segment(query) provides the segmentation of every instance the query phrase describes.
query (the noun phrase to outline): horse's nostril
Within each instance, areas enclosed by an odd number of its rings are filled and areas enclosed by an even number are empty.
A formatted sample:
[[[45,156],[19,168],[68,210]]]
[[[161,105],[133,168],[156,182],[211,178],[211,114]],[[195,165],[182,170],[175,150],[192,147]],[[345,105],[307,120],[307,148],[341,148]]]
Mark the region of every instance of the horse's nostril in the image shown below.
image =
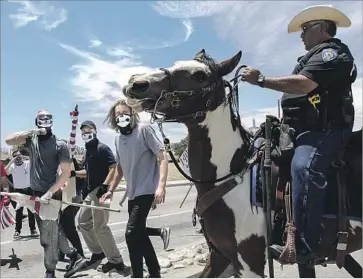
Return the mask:
[[[135,81],[132,85],[132,90],[139,93],[143,92],[147,90],[150,84],[148,81]]]

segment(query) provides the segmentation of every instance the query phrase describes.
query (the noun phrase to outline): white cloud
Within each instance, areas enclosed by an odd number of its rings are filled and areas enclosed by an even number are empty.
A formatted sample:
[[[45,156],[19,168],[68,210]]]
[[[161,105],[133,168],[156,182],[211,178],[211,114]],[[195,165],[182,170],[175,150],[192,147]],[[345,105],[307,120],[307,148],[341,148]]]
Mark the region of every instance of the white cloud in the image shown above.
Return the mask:
[[[176,34],[177,35],[173,34],[170,39],[160,41],[158,39],[156,43],[149,41],[148,39],[149,42],[138,45],[136,48],[140,50],[150,50],[155,49],[168,48],[176,46],[186,42],[189,40],[194,31],[193,22],[189,19],[183,19],[180,21],[183,27],[183,31],[181,36],[179,32],[175,32]]]
[[[223,4],[221,6],[221,2],[217,1],[155,1],[157,2],[150,5],[161,15],[170,17],[175,18],[189,18],[206,17],[214,15],[222,12],[229,8],[227,6],[233,5],[232,1],[223,1]]]
[[[210,17],[213,21],[218,34],[223,39],[230,42],[243,51],[243,63],[251,66],[260,68],[267,75],[284,74],[291,73],[296,63],[296,58],[306,53],[298,33],[292,34],[287,34],[287,27],[288,23],[299,11],[308,6],[322,3],[318,1],[159,1],[151,6],[161,15],[173,18],[183,18]],[[357,41],[357,38],[362,38],[362,1],[345,1],[343,2],[334,2],[334,6],[340,9],[351,17],[352,25],[350,28],[342,28],[338,30],[338,37],[342,39],[350,48],[357,62],[361,64],[362,56],[362,40]]]
[[[96,39],[92,39],[91,41],[90,39],[90,43],[89,47],[92,48],[96,48],[101,46],[102,44],[102,42],[100,40]]]
[[[59,25],[67,20],[67,11],[63,8],[57,8],[44,1],[19,1],[11,0],[7,2],[19,4],[22,6],[16,11],[18,13],[10,14],[10,18],[13,22],[15,28],[19,28],[23,27],[32,22],[39,21],[43,29],[49,31],[58,27]]]
[[[183,24],[186,30],[186,31],[183,41],[186,42],[187,42],[194,31],[194,28],[191,20],[189,19],[184,19],[186,20],[182,20],[182,24]]]

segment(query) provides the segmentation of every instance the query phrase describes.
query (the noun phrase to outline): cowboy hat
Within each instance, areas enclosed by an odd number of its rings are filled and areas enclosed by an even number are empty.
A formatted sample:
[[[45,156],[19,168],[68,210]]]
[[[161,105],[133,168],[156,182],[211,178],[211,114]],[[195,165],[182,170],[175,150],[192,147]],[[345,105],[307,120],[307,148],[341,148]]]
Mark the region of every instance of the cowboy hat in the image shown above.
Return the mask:
[[[311,6],[304,9],[293,18],[288,25],[288,33],[297,32],[301,30],[301,26],[305,23],[312,21],[321,20],[327,20],[335,22],[337,27],[347,27],[351,26],[351,22],[349,18],[343,13],[335,8],[331,5],[314,5],[316,6]]]

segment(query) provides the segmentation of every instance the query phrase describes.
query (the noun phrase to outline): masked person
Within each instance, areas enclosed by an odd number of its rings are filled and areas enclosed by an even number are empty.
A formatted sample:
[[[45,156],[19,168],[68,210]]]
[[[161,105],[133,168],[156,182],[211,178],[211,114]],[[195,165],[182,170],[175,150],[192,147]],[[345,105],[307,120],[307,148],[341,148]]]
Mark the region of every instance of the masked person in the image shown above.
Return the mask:
[[[168,168],[168,161],[164,147],[156,135],[154,130],[150,125],[139,123],[139,116],[128,106],[123,99],[112,106],[105,121],[108,121],[111,128],[119,132],[115,139],[117,166],[117,173],[111,186],[107,192],[102,198],[105,199],[112,197],[113,192],[120,182],[123,176],[125,176],[126,184],[126,191],[128,199],[128,208],[129,218],[126,229],[125,235],[130,257],[133,278],[143,278],[143,257],[149,270],[149,277],[160,277],[160,267],[154,249],[147,232],[146,225],[147,216],[153,204],[159,204],[165,201],[165,190]]]
[[[246,68],[243,73],[243,79],[251,84],[283,92],[281,104],[283,112],[283,122],[295,129],[295,149],[291,164],[293,217],[296,228],[296,235],[297,261],[301,264],[310,264],[316,256],[321,230],[321,219],[324,209],[324,200],[327,188],[327,172],[333,160],[337,158],[340,151],[344,149],[352,133],[354,118],[354,111],[351,87],[356,78],[357,73],[353,57],[347,45],[335,38],[337,27],[349,27],[351,23],[348,17],[338,10],[330,6],[312,6],[303,10],[290,21],[288,28],[288,33],[301,31],[301,37],[307,53],[298,59],[298,63],[291,75],[283,77],[265,77],[256,69]],[[282,253],[284,246],[274,245],[270,247],[272,253],[277,257]]]
[[[64,209],[60,215],[59,222],[62,227],[63,231],[65,235],[72,245],[82,257],[84,257],[84,253],[79,235],[77,229],[76,230],[75,218],[80,208],[79,206],[75,206],[69,205]],[[75,178],[76,186],[76,199],[72,201],[75,203],[80,203],[82,200],[82,191],[84,187],[85,183],[85,178],[80,178]],[[72,159],[74,166],[75,170],[83,169],[82,162],[79,162],[74,156]],[[65,256],[60,250],[59,253],[59,260],[64,260]],[[73,177],[76,175],[74,170],[73,172],[72,170],[71,175]]]
[[[107,190],[113,178],[116,166],[115,158],[111,150],[108,146],[97,139],[97,132],[96,125],[91,121],[85,121],[81,124],[82,138],[85,143],[86,151],[84,163],[86,169],[75,171],[76,177],[86,177],[86,186],[82,193],[85,198],[83,202],[90,205],[101,206],[109,208],[111,203],[107,202],[100,203],[99,199]],[[108,262],[102,266],[102,272],[106,273],[114,269],[121,272],[127,273],[122,257],[118,249],[111,231],[108,225],[109,219],[109,211],[103,210],[96,210],[89,208],[81,208],[79,212],[78,223],[81,232],[88,248],[92,255],[88,265],[92,265],[97,262],[102,260],[107,256]],[[75,265],[74,269],[69,271],[65,276],[71,276],[85,267]]]
[[[171,229],[168,227],[158,228],[150,227],[146,227],[146,229],[148,236],[158,236],[162,239],[163,243],[163,249],[166,250],[167,250],[168,247],[170,242],[170,235]],[[118,204],[122,207],[125,200],[127,196],[127,192],[126,191],[124,195]],[[158,206],[154,203],[152,206],[152,210],[155,210],[157,207]]]
[[[12,158],[5,168],[8,175],[12,174],[13,181],[14,191],[20,193],[28,195],[32,195],[30,187],[30,177],[29,173],[30,163],[29,158],[23,155],[24,151],[16,150],[12,152]],[[23,216],[23,207],[21,207],[16,210],[16,224],[15,229],[14,238],[19,238],[21,233]],[[35,217],[33,213],[27,208],[28,216],[28,220],[30,231],[31,236],[37,236],[37,233],[35,223]],[[16,202],[12,200],[12,204],[16,209]]]
[[[5,141],[9,145],[17,145],[24,144],[25,147],[30,149],[30,186],[32,195],[40,198],[41,202],[46,204],[51,200],[54,194],[54,198],[58,198],[54,193],[58,194],[60,189],[68,180],[71,174],[70,155],[67,145],[61,140],[57,139],[52,132],[53,120],[52,115],[46,110],[41,110],[36,114],[35,123],[37,128],[26,131],[15,133],[7,137]],[[58,220],[42,220],[36,213],[35,217],[40,231],[40,242],[44,249],[44,264],[46,269],[45,278],[55,278],[55,271],[58,260],[58,248],[70,258],[70,265],[72,266],[85,260],[78,254],[76,250],[70,248],[68,243],[58,223]],[[58,178],[57,173],[59,166],[62,172]]]

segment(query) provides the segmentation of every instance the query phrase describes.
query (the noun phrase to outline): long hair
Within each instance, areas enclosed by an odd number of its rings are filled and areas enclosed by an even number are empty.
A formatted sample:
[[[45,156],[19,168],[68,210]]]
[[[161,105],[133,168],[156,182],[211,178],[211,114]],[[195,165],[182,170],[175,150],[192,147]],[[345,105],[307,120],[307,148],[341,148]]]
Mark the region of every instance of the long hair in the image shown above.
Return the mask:
[[[119,131],[116,121],[115,110],[115,108],[119,105],[125,106],[129,108],[131,113],[132,121],[131,125],[134,127],[135,126],[140,122],[140,118],[137,112],[136,112],[127,104],[125,99],[123,99],[116,101],[116,102],[114,105],[113,104],[109,111],[106,118],[103,123],[107,123],[109,127],[117,132]]]

